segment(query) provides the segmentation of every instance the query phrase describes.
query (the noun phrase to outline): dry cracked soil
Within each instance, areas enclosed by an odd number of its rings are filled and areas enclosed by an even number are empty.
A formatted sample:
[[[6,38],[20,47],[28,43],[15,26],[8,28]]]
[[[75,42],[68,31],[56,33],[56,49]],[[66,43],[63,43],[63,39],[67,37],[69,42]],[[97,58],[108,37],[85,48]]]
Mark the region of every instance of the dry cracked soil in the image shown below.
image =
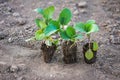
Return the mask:
[[[0,0],[0,80],[120,80],[120,0]],[[78,62],[74,64],[64,64],[62,60],[62,52],[60,46],[59,49],[55,54],[51,63],[47,64],[43,61],[42,54],[40,49],[40,45],[41,43],[37,41],[26,42],[24,41],[34,35],[34,33],[37,28],[33,20],[37,17],[41,17],[41,16],[34,12],[34,9],[39,7],[44,8],[53,4],[56,8],[54,18],[57,18],[61,10],[65,7],[69,8],[72,10],[73,14],[73,18],[71,22],[72,26],[75,22],[84,21],[85,21],[89,19],[95,19],[100,28],[100,31],[92,35],[92,38],[98,41],[100,45],[99,44],[100,47],[98,51],[96,64],[89,65],[84,62],[82,52],[82,45],[85,43],[78,43],[79,45],[77,55],[78,53]]]

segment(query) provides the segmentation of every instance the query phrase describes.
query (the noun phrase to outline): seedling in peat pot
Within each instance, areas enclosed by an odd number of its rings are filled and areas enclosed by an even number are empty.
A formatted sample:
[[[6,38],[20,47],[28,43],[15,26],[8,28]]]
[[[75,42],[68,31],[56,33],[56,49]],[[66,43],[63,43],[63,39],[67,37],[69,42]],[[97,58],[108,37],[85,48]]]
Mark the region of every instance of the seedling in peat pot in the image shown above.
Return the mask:
[[[64,8],[61,12],[59,16],[59,21],[62,27],[61,27],[59,31],[61,39],[64,41],[62,46],[63,54],[64,55],[63,60],[66,64],[75,63],[77,60],[76,54],[77,50],[77,46],[76,41],[77,38],[81,38],[81,35],[77,35],[75,29],[71,26],[70,26],[67,24],[71,21],[72,15],[71,11],[67,8]],[[67,28],[64,27],[67,26]]]
[[[95,23],[95,20],[88,20],[86,23],[80,22],[75,25],[75,29],[78,31],[82,33],[85,33],[86,34],[88,39],[88,43],[83,46],[84,59],[86,63],[91,64],[95,62],[96,60],[96,55],[98,48],[98,43],[96,42],[91,42],[91,33],[99,31],[98,25]]]
[[[59,30],[60,26],[59,22],[55,20],[52,19],[52,17],[54,13],[55,9],[54,6],[49,6],[51,7],[48,7],[44,9],[38,8],[34,10],[43,16],[41,17],[43,18],[38,19],[40,18],[35,19],[35,22],[38,28],[38,30],[36,30],[35,34],[35,38],[34,36],[35,40],[43,41],[42,42],[41,47],[42,53],[43,51],[44,61],[47,63],[51,62],[53,55],[56,50],[58,44],[58,40],[57,38],[53,38],[54,35],[56,35],[58,30]]]

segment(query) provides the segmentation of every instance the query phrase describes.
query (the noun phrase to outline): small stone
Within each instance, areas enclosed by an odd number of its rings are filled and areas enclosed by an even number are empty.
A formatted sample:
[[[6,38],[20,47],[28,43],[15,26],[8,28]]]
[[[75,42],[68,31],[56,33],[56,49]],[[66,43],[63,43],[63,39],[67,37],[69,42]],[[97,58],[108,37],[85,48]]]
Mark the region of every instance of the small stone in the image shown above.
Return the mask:
[[[17,12],[14,12],[13,15],[15,17],[19,17],[21,15]]]
[[[4,62],[0,62],[0,66],[3,65],[7,64]]]
[[[120,9],[118,8],[117,7],[116,12],[120,12]]]
[[[108,20],[105,22],[107,25],[112,24],[112,21],[110,20]]]
[[[78,10],[75,10],[73,14],[78,15],[79,14]]]
[[[10,43],[14,42],[13,41],[13,38],[9,38],[8,41]]]
[[[17,72],[18,71],[18,67],[16,65],[12,65],[10,68],[10,72],[13,73]]]
[[[50,76],[51,77],[53,77],[52,73]]]
[[[0,62],[0,73],[4,73],[8,71],[6,70],[8,70],[10,66],[6,63],[4,62]]]
[[[61,37],[59,35],[55,35],[51,37],[54,39],[57,39]]]
[[[17,21],[18,25],[21,26],[26,24],[27,23],[25,19],[22,18],[18,18]]]
[[[51,78],[55,77],[55,75],[51,74],[50,75]]]
[[[87,2],[83,1],[84,2],[77,3],[78,8],[83,8],[87,7]]]
[[[87,13],[87,10],[83,9],[79,11],[82,13]]]
[[[104,24],[105,29],[109,32],[113,29],[111,28],[112,26],[111,25],[105,26]]]
[[[29,33],[30,35],[34,30],[34,29],[30,27],[26,28],[25,27],[25,32]]]
[[[26,80],[25,77],[20,77],[18,78],[16,79],[18,80]]]
[[[27,25],[29,26],[25,26],[24,29],[27,30],[31,29],[31,25]]]
[[[4,24],[5,22],[3,19],[1,22],[0,20],[0,24]]]
[[[18,67],[20,71],[25,71],[26,73],[27,69],[27,68],[25,64],[18,64]]]
[[[104,1],[101,2],[105,4],[108,2],[104,0]]]
[[[48,2],[49,5],[55,4],[52,2]]]
[[[21,6],[20,4],[20,8],[24,8],[24,7],[23,3]]]
[[[7,8],[8,12],[12,12],[12,8],[8,7]]]
[[[6,35],[8,34],[0,32],[0,40],[4,39],[8,36]]]
[[[120,24],[120,21],[117,21],[118,24]]]

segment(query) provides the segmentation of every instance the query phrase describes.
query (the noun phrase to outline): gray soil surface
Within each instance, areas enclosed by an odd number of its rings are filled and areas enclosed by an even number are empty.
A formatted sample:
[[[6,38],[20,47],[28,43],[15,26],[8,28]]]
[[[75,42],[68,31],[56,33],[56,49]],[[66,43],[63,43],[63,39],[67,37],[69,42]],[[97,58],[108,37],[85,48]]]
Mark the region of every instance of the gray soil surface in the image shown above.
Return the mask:
[[[120,0],[0,0],[0,80],[120,80]],[[62,52],[60,46],[59,49],[55,54],[51,63],[47,64],[43,61],[42,52],[41,54],[40,45],[41,43],[37,41],[25,42],[25,40],[33,36],[35,31],[37,28],[33,20],[37,17],[41,17],[41,16],[34,12],[34,9],[39,7],[44,8],[50,6],[50,5],[54,5],[56,7],[56,11],[54,17],[56,19],[60,12],[64,7],[66,7],[71,9],[73,13],[73,18],[71,22],[72,25],[73,23],[81,21],[85,21],[89,19],[95,19],[100,28],[100,31],[94,34],[92,34],[92,38],[99,42],[100,46],[99,51],[98,49],[97,60],[95,64],[89,65],[84,62],[82,52],[82,47],[85,42],[79,42],[77,56],[78,54],[78,62],[74,64],[64,64],[62,60]],[[81,8],[81,3],[84,7]]]

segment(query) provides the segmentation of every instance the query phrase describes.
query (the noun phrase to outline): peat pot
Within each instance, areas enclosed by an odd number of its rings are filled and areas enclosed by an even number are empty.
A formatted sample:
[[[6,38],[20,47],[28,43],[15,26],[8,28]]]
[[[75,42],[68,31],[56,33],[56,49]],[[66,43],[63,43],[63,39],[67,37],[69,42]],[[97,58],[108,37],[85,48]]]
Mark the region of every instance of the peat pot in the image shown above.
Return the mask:
[[[93,43],[90,43],[90,47],[93,53],[93,58],[89,60],[85,57],[85,54],[86,52],[89,48],[89,43],[87,43],[83,46],[83,50],[84,60],[87,64],[92,64],[96,62],[96,60],[97,56],[96,58],[97,51],[95,51],[91,48],[93,48]]]
[[[63,54],[63,61],[67,64],[69,64],[77,62],[77,54],[76,56],[77,50],[77,44],[71,41],[66,41],[62,43],[64,44],[62,46]]]
[[[46,63],[50,63],[54,54],[56,50],[57,46],[53,44],[52,46],[48,46],[44,43],[42,43],[41,48],[43,55],[44,60]]]

